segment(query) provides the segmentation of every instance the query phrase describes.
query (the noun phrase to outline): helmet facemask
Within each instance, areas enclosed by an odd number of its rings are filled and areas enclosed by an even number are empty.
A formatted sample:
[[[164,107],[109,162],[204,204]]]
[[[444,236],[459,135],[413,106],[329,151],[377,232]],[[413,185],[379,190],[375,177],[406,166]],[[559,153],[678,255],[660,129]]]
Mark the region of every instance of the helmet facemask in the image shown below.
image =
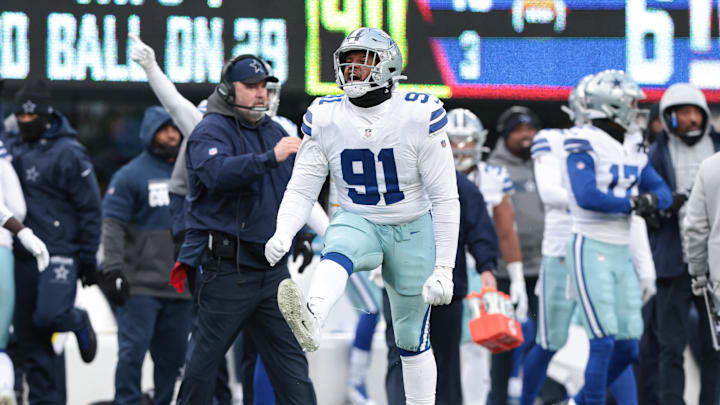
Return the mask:
[[[395,82],[407,78],[401,75],[402,63],[402,56],[396,43],[384,31],[374,28],[367,28],[363,27],[351,32],[345,39],[333,55],[336,80],[338,86],[348,97],[353,98],[361,97],[367,93],[382,88],[392,89]],[[357,52],[358,58],[353,56],[353,52]],[[362,77],[365,72],[369,72],[365,78]],[[353,57],[354,62],[347,59]]]
[[[482,154],[485,149],[478,141],[477,137],[472,134],[447,134],[451,144],[456,170],[463,172],[473,167],[481,160]]]
[[[271,117],[276,117],[279,106],[281,89],[282,85],[278,82],[267,82],[266,87],[267,90],[268,108],[267,114]]]

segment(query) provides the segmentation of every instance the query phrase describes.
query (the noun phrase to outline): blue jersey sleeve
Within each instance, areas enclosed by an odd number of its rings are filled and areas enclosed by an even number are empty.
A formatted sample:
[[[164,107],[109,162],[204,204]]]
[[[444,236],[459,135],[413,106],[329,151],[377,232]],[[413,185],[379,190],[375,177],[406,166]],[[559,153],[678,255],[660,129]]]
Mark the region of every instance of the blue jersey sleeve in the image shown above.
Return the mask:
[[[569,178],[573,194],[577,203],[581,208],[589,210],[610,213],[629,213],[631,210],[630,198],[619,198],[600,191],[597,187],[595,172],[594,160],[588,152],[570,153],[567,159],[567,166]]]
[[[552,152],[551,146],[547,138],[543,136],[535,136],[532,143],[531,148],[531,155],[532,159],[536,159],[545,154]]]
[[[639,189],[641,193],[654,193],[658,198],[658,209],[663,210],[669,208],[672,203],[672,194],[669,188],[665,182],[654,169],[651,164],[648,163],[644,168],[640,176]]]
[[[444,129],[448,122],[446,114],[445,109],[441,107],[434,110],[431,114],[429,124],[429,134],[433,134]]]
[[[308,136],[312,136],[312,112],[308,109],[303,117],[303,122],[301,126],[301,130],[303,134]]]

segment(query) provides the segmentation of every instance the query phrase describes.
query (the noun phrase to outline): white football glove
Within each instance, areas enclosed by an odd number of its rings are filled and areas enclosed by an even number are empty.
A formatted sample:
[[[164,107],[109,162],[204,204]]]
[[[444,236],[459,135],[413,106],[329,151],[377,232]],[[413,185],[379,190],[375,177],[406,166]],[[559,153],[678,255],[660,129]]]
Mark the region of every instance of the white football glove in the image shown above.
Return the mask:
[[[140,65],[145,69],[149,69],[152,65],[156,63],[155,54],[153,49],[140,40],[140,38],[134,34],[128,34],[129,38],[133,40],[133,43],[131,51],[131,59]]]
[[[512,304],[515,305],[515,311],[516,319],[522,322],[527,319],[528,305],[528,300],[523,271],[523,266],[522,262],[514,262],[506,264],[507,270],[511,281],[510,286],[510,296]]]
[[[23,246],[36,257],[39,272],[43,272],[49,264],[49,253],[45,244],[36,236],[34,234],[31,229],[26,227],[19,231],[16,236],[17,236]]]
[[[655,280],[651,278],[639,279],[642,298],[642,304],[644,305],[657,293],[656,287]]]
[[[692,291],[694,295],[698,296],[702,296],[706,287],[708,283],[707,276],[705,275],[699,275],[692,278],[691,285]]]
[[[265,246],[265,256],[270,265],[273,266],[283,258],[290,250],[292,245],[292,237],[283,234],[275,233],[268,241]]]
[[[436,266],[433,272],[424,283],[422,295],[425,303],[432,305],[446,305],[451,302],[453,295],[453,268],[442,266]]]

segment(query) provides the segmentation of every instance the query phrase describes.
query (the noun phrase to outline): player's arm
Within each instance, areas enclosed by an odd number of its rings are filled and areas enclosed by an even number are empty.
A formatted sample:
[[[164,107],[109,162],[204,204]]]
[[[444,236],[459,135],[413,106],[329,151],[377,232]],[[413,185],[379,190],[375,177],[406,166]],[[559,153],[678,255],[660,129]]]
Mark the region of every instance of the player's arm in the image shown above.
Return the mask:
[[[656,280],[656,272],[649,242],[645,220],[637,215],[631,215],[631,234],[630,243],[631,259],[636,273],[640,283],[643,303],[646,303],[656,292],[655,282]]]
[[[444,131],[440,130],[433,133],[423,141],[418,158],[418,166],[423,185],[432,205],[432,219],[436,245],[436,260],[435,265],[450,268],[454,267],[459,232],[460,210],[455,168],[449,141]]]
[[[704,172],[707,165],[703,163],[698,173],[688,200],[686,209],[687,209],[683,223],[683,235],[685,255],[688,262],[688,271],[692,277],[697,277],[706,276],[708,272],[708,243],[710,232],[710,223],[707,212],[706,199],[706,194],[704,178]]]
[[[305,136],[296,157],[292,175],[279,208],[275,233],[267,243],[265,249],[265,256],[272,267],[289,251],[293,238],[302,227],[306,223],[316,202],[321,189],[329,172],[328,161],[319,144],[317,139],[312,136]]]
[[[33,233],[31,229],[24,226],[21,221],[14,217],[8,208],[0,200],[0,225],[17,236],[18,239],[27,250],[36,257],[39,272],[43,272],[49,263],[49,254],[46,245]]]
[[[545,153],[539,154],[533,153],[534,165],[534,173],[539,195],[544,204],[553,208],[562,209],[567,209],[568,205],[568,193],[562,182],[562,162],[558,157],[551,153]]]
[[[189,136],[197,124],[202,118],[202,113],[188,100],[181,95],[173,84],[160,68],[156,61],[154,50],[141,41],[137,36],[130,34],[129,36],[133,41],[131,56],[132,60],[138,63],[144,70],[147,76],[150,86],[164,108],[168,111],[174,122],[178,127],[185,138]]]
[[[643,169],[641,174],[638,187],[641,193],[653,193],[657,198],[657,203],[656,207],[660,210],[665,210],[669,208],[673,201],[672,193],[665,182],[654,169],[652,165],[648,163]]]
[[[580,138],[574,138],[570,137],[564,141],[564,146],[568,153],[566,163],[570,185],[575,199],[577,203],[581,208],[589,210],[610,213],[629,213],[633,209],[630,198],[622,198],[613,196],[598,189],[596,180],[595,161],[593,157],[594,152],[588,140]]]
[[[446,305],[451,302],[453,294],[453,270],[455,262],[458,243],[460,220],[460,209],[455,168],[450,143],[442,127],[447,121],[442,110],[442,116],[445,122],[438,127],[431,126],[430,136],[427,136],[420,146],[418,157],[418,167],[423,186],[432,204],[432,221],[436,248],[435,269],[425,282],[423,288],[423,296],[425,303],[433,305]]]
[[[495,224],[495,228],[498,236],[500,248],[504,261],[509,264],[515,262],[522,263],[522,252],[519,238],[515,229],[514,209],[509,197],[506,193],[499,204],[493,208],[493,217]]]

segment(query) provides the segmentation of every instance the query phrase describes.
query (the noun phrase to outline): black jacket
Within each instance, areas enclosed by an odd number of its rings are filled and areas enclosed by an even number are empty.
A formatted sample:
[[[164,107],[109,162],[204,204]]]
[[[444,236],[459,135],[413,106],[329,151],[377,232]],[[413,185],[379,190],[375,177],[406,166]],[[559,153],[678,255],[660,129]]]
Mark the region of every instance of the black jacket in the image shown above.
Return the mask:
[[[673,215],[669,218],[660,218],[660,229],[648,228],[649,239],[656,270],[657,278],[667,278],[676,277],[687,271],[683,259],[682,242],[677,215]],[[665,132],[657,136],[656,142],[650,148],[648,156],[651,165],[674,192],[677,188],[675,173],[668,146],[668,136]],[[712,128],[709,135],[712,139],[715,152],[720,151],[720,135]]]

